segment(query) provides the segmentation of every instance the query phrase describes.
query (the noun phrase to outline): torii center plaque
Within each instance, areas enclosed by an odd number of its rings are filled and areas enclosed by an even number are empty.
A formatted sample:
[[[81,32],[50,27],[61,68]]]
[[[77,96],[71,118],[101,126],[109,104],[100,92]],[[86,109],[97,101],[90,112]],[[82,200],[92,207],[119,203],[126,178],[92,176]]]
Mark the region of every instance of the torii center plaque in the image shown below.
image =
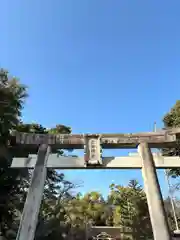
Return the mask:
[[[92,135],[88,136],[89,135],[85,136],[85,160],[86,164],[102,164],[101,150],[100,141],[100,136],[96,135]]]

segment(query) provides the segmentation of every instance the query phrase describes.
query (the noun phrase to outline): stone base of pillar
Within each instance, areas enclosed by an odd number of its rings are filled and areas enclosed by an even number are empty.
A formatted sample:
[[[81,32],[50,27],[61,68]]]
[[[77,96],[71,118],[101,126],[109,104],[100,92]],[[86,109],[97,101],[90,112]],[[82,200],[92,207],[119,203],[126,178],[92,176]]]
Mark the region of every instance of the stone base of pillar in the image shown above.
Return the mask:
[[[180,230],[175,230],[173,233],[173,240],[180,240]]]

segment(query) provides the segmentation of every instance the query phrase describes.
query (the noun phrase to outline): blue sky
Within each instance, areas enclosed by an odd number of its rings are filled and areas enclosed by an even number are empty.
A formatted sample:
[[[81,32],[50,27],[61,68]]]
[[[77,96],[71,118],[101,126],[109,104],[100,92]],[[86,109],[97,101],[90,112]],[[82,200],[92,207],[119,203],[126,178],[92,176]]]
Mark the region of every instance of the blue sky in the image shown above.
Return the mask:
[[[163,116],[174,104],[179,97],[180,81],[179,67],[180,63],[180,16],[179,12],[180,6],[180,0],[169,1],[165,0],[134,1],[122,0],[48,0],[1,0],[0,27],[1,31],[0,44],[0,66],[9,70],[11,74],[19,77],[21,81],[29,86],[29,95],[23,114],[24,121],[29,122],[36,121],[48,127],[54,126],[58,123],[71,126],[74,133],[97,132],[128,132],[151,131],[153,126],[153,122],[157,121],[158,128],[162,126],[161,120]],[[66,173],[69,179],[84,181],[83,191],[94,190],[100,190],[106,195],[108,185],[113,181],[122,184],[126,184],[130,178],[137,178],[142,184],[141,171],[82,171],[70,171]],[[162,188],[166,190],[162,171],[159,175]],[[117,151],[116,155],[127,154],[128,151]],[[112,155],[113,151],[108,153]]]

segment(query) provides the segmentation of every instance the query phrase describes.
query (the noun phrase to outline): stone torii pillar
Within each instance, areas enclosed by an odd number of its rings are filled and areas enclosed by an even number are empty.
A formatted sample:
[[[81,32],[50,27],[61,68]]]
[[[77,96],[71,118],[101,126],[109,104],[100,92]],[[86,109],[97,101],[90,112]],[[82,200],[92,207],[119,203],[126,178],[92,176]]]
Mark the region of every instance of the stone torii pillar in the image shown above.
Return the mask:
[[[38,219],[39,211],[43,194],[44,186],[46,178],[47,170],[46,166],[49,154],[50,154],[50,148],[47,144],[42,144],[39,148],[37,157],[37,161],[34,169],[31,182],[26,200],[21,218],[20,224],[16,240],[34,240],[34,237],[37,223]]]
[[[170,232],[166,215],[162,196],[158,179],[156,172],[156,170],[153,159],[153,156],[150,149],[148,145],[148,143],[140,143],[138,147],[138,151],[141,157],[142,161],[142,173],[144,181],[144,185],[147,198],[148,205],[151,222],[153,231],[154,239],[157,240],[163,239],[164,240],[169,240],[171,239]]]

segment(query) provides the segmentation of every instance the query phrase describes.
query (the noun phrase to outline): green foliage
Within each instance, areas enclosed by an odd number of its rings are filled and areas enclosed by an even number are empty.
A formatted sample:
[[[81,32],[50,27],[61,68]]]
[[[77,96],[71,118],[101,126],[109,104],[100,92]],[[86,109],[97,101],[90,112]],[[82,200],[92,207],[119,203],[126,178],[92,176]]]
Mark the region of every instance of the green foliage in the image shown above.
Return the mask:
[[[119,226],[120,226],[126,230],[131,232],[131,235],[132,239],[140,239],[142,236],[144,240],[148,237],[152,236],[152,232],[150,220],[146,198],[145,194],[142,188],[138,183],[136,180],[131,180],[128,185],[127,187],[126,187],[119,185],[112,184],[110,187],[111,191],[108,200],[111,205],[113,205],[113,213],[114,225]]]
[[[14,129],[14,128],[19,122],[19,118],[21,115],[21,110],[22,112],[24,102],[27,96],[27,91],[26,86],[25,86],[19,82],[17,78],[13,77],[14,78],[10,78],[7,71],[0,69],[0,131],[1,141],[5,142],[6,140],[7,142],[8,135],[10,130]]]
[[[180,127],[180,100],[177,100],[175,104],[165,116],[164,115],[163,121],[165,128],[167,128]],[[174,220],[174,216],[172,210],[171,201],[170,203],[170,198],[168,198],[164,201],[169,224],[169,225],[172,231],[176,229]],[[168,156],[179,156],[180,154],[180,142],[179,140],[176,147],[169,149],[163,149],[163,155]],[[178,168],[174,169],[170,169],[168,172],[169,176],[176,178],[180,176],[180,169]],[[178,221],[179,223],[180,215],[180,207],[176,208],[176,214],[178,211]],[[178,191],[179,189],[179,183],[178,183],[174,186]],[[180,137],[180,136],[176,136],[179,137]]]
[[[106,203],[101,194],[97,192],[91,192],[84,195],[85,196],[80,196],[79,194],[69,202],[68,201],[67,209],[69,213],[69,219],[73,225],[74,226],[86,226],[84,225],[90,223],[93,225],[99,225],[103,226],[106,225]]]
[[[55,126],[57,127],[49,129],[48,132],[51,134],[70,134],[72,130],[71,129],[71,128],[64,125],[59,124],[57,125]]]
[[[179,100],[177,101],[176,101],[175,105],[171,108],[169,112],[164,116],[163,121],[166,128],[175,127],[180,127],[180,100]]]
[[[180,127],[180,101],[179,99],[176,103],[165,116],[164,115],[163,121],[165,128]],[[170,156],[179,156],[180,154],[180,143],[178,143],[176,147],[171,149],[163,149],[163,155]],[[169,175],[175,178],[179,176],[180,176],[180,169],[178,168],[176,169],[172,169],[169,171]]]
[[[65,179],[65,176],[62,174],[58,174],[57,172],[53,172],[53,176],[56,177],[51,182],[52,176],[48,179],[45,188],[43,200],[42,202],[40,211],[38,224],[36,230],[36,240],[55,239],[63,239],[61,234],[68,234],[69,228],[70,226],[67,224],[65,224],[68,213],[64,207],[67,203],[69,201],[73,198],[70,191],[76,187],[75,185]]]
[[[11,225],[13,220],[16,215],[16,210],[21,204],[22,194],[23,196],[22,190],[25,183],[21,183],[20,170],[13,170],[9,168],[11,161],[7,149],[8,140],[10,131],[14,129],[19,122],[20,121],[21,111],[23,107],[23,104],[27,96],[26,86],[20,84],[17,78],[10,78],[7,71],[0,69],[0,150],[1,148],[0,155],[0,231],[5,232]]]
[[[36,123],[28,124],[26,124],[21,122],[17,125],[16,126],[16,131],[21,132],[29,133],[33,133],[46,134],[47,133],[47,129],[41,125]]]

